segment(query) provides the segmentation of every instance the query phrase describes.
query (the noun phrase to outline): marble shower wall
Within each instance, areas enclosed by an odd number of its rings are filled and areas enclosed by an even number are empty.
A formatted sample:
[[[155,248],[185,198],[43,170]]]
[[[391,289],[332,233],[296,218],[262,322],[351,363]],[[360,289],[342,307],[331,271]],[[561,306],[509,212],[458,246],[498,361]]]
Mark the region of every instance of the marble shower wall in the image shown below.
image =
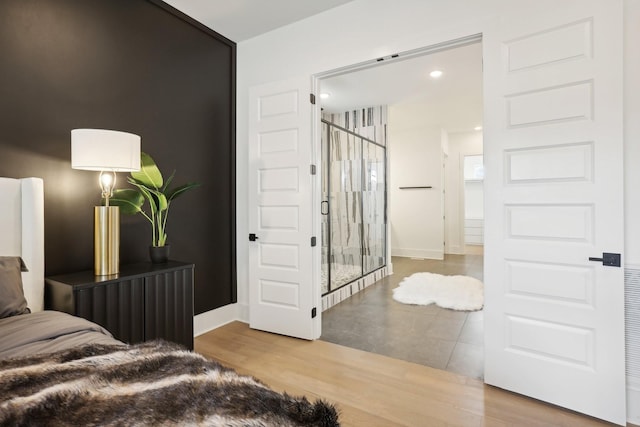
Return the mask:
[[[322,113],[322,119],[325,120],[384,146],[387,146],[387,106],[377,106],[355,109],[340,113]]]
[[[386,199],[385,148],[366,140],[371,139],[382,145],[386,145],[386,107],[372,107],[338,114],[323,114],[323,118],[352,131],[348,132],[335,126],[323,122],[323,199],[329,202],[329,214],[323,217],[322,231],[323,257],[323,293],[330,292],[369,273],[385,265],[386,231],[386,220],[385,215]],[[327,285],[329,274],[331,278],[331,286]]]

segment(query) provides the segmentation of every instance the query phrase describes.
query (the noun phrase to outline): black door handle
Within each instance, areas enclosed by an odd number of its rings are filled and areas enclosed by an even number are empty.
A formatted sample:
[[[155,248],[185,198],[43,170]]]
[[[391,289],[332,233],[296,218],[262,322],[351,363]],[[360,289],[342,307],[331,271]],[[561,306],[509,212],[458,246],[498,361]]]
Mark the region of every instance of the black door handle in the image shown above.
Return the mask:
[[[257,234],[251,233],[249,235],[249,241],[254,241],[258,240],[258,236],[255,235]]]
[[[594,261],[601,262],[605,266],[621,267],[621,254],[613,253],[603,253],[602,258],[594,257],[589,257],[589,261]]]

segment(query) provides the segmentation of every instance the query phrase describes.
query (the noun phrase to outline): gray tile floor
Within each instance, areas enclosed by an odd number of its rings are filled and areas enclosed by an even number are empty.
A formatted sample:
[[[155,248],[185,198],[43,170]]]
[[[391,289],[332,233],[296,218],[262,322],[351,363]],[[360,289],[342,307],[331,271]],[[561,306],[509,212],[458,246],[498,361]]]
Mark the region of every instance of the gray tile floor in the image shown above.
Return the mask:
[[[443,309],[433,304],[426,306],[405,305],[392,300],[392,291],[402,279],[416,272],[429,272],[450,275],[467,275],[483,280],[483,255],[447,255],[445,260],[418,260],[407,258],[393,257],[394,274],[383,279],[357,294],[324,312],[322,316],[322,340],[370,352],[381,354],[400,359],[477,378],[483,379],[483,312],[462,312]]]

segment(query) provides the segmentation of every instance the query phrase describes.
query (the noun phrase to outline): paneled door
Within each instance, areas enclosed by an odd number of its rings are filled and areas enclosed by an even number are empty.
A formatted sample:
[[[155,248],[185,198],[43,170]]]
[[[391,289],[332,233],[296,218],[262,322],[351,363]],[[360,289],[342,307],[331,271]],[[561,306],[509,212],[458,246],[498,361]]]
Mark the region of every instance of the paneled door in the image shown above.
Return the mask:
[[[311,83],[309,77],[281,82],[271,83],[250,88],[249,101],[249,234],[250,327],[257,329],[305,339],[315,339],[320,337],[319,310],[314,309],[320,294],[313,272],[313,251],[320,246],[312,247],[312,232],[313,180],[316,176],[311,174],[312,154],[312,106],[310,102]]]
[[[622,21],[622,0],[569,0],[556,3],[552,11],[523,10],[504,17],[483,35],[485,90],[484,126],[486,186],[485,333],[485,382],[619,424],[625,424],[624,274],[616,255],[623,252]]]

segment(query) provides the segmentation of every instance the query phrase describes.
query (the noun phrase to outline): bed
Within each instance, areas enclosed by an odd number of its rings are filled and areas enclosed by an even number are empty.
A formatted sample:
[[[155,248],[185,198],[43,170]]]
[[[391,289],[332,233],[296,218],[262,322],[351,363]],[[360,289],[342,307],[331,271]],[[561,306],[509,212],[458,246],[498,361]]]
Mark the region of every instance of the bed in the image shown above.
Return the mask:
[[[310,402],[304,397],[295,397],[273,391],[254,378],[242,375],[177,344],[159,341],[130,345],[115,340],[107,330],[89,321],[60,312],[44,310],[44,242],[43,181],[37,178],[16,179],[0,177],[0,315],[0,426],[39,425],[195,425],[228,426],[339,426],[337,412],[333,406],[323,401]]]

